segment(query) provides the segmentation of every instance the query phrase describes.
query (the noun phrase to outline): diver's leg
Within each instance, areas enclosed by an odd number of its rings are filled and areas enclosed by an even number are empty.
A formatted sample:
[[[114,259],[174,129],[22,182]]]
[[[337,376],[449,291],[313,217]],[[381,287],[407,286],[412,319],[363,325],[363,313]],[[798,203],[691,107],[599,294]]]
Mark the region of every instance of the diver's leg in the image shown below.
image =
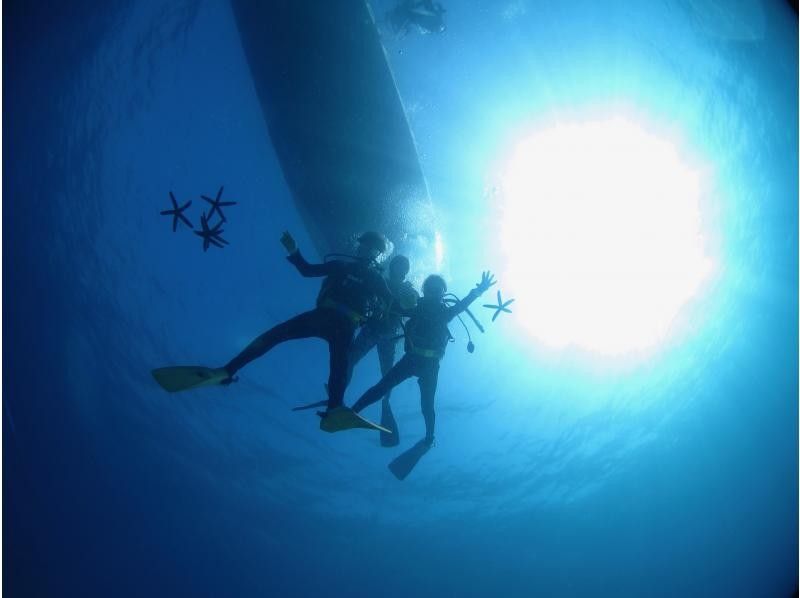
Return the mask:
[[[381,431],[380,442],[382,446],[387,447],[396,446],[400,440],[398,427],[390,405],[389,400],[391,393],[391,389],[386,392],[381,402],[381,416],[380,425],[385,428],[393,431],[390,435]],[[393,366],[397,341],[394,336],[378,340],[377,348],[382,376],[384,376],[390,371]]]
[[[393,366],[395,358],[397,340],[393,337],[377,339],[377,349],[382,377],[385,376]]]
[[[398,363],[387,372],[378,383],[366,391],[356,402],[353,406],[354,411],[359,412],[371,404],[378,400],[390,390],[414,374],[413,365],[408,356],[404,356]]]
[[[329,343],[330,363],[328,385],[328,410],[342,406],[344,393],[349,380],[348,371],[348,356],[352,345],[355,328],[353,324],[346,320],[341,320],[331,323],[326,339]]]
[[[346,380],[346,386],[350,383],[355,365],[374,347],[377,341],[377,337],[372,329],[368,326],[363,326],[351,344],[348,357],[348,364]]]
[[[275,326],[255,339],[240,353],[224,366],[231,378],[237,371],[252,361],[263,355],[277,345],[288,340],[320,336],[320,315],[318,310],[313,310],[303,313]]]
[[[426,365],[420,373],[418,380],[421,398],[421,407],[426,427],[426,441],[431,444],[434,438],[435,416],[434,405],[434,401],[438,380],[439,363],[436,362]]]
[[[390,371],[394,364],[396,346],[397,340],[393,337],[380,339],[377,343],[377,349],[381,373],[383,377]],[[384,404],[387,404],[391,394],[391,389],[388,390],[384,397]]]

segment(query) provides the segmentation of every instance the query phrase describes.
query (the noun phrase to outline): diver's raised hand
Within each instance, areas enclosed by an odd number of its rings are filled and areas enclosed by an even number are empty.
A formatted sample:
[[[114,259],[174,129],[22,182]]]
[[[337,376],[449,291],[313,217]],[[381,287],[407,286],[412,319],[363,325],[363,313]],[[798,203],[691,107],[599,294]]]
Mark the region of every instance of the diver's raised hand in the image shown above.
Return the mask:
[[[296,242],[288,231],[283,231],[280,241],[283,245],[289,254],[293,254],[298,250]]]
[[[496,283],[496,281],[490,271],[483,271],[481,281],[476,285],[476,289],[479,293],[483,293]]]

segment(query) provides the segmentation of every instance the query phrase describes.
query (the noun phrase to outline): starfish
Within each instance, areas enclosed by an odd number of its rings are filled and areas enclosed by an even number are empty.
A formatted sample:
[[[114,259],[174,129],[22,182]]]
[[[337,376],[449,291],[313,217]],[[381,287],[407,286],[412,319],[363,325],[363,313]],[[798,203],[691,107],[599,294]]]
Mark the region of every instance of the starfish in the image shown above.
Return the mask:
[[[213,217],[215,211],[218,213],[222,221],[227,221],[221,209],[223,207],[234,205],[236,205],[236,202],[230,201],[221,202],[221,196],[225,186],[221,186],[214,200],[206,196],[202,195],[200,197],[210,203],[212,207],[209,213],[209,218]]]
[[[484,304],[483,307],[494,309],[496,310],[492,318],[493,323],[501,312],[512,313],[508,306],[515,301],[513,299],[503,302],[501,296],[500,289],[497,292],[497,305],[488,304]]]
[[[177,202],[172,192],[170,190],[169,194],[173,207],[171,210],[165,210],[160,212],[161,215],[173,215],[173,222],[172,229],[174,233],[177,228],[178,221],[179,219],[192,229],[193,227],[189,220],[182,213],[192,204],[191,200],[184,205],[179,207]]]
[[[218,222],[215,226],[210,228],[208,225],[208,220],[206,214],[202,213],[201,220],[202,231],[194,231],[196,235],[200,236],[203,240],[203,250],[205,253],[211,244],[220,248],[221,248],[230,243],[220,236],[225,230],[220,228],[223,223],[223,221]]]

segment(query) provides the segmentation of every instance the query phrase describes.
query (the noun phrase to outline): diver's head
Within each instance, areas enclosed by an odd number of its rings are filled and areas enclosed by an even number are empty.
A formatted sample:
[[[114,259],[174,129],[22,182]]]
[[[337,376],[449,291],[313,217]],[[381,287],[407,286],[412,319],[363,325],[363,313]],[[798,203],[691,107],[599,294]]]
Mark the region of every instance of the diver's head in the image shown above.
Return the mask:
[[[440,275],[430,275],[425,280],[422,287],[424,297],[429,299],[440,300],[447,291],[447,286],[445,281]]]
[[[358,247],[356,251],[357,257],[364,259],[374,260],[382,253],[386,252],[387,244],[386,238],[382,234],[372,231],[368,231],[358,237]]]
[[[389,278],[396,282],[402,282],[408,274],[410,267],[409,259],[405,256],[401,255],[396,255],[391,260],[389,264]]]

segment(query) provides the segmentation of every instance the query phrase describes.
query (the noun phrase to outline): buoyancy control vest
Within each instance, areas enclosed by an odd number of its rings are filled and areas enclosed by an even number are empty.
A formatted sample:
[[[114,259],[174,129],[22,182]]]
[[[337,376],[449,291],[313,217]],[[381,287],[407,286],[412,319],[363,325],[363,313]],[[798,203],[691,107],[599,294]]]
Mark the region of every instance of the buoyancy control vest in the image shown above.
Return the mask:
[[[338,272],[330,275],[324,280],[317,298],[317,306],[333,309],[342,313],[357,324],[362,323],[368,316],[376,300],[375,277],[381,276],[364,263],[360,262],[343,262]]]
[[[442,302],[427,301],[423,298],[418,303],[413,316],[405,324],[405,348],[406,352],[426,357],[440,359],[444,356],[446,347],[452,336],[448,327],[446,307]]]

